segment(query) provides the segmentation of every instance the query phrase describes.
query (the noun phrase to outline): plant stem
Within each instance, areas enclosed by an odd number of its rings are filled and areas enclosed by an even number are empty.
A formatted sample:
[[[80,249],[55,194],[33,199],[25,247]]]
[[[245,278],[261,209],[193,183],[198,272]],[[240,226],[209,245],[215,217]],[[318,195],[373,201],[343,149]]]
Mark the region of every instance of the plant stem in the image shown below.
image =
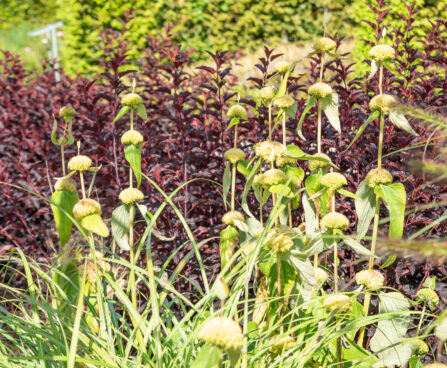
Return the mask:
[[[237,125],[235,125],[234,138],[234,148],[237,148],[237,133],[238,135],[237,129]]]
[[[64,178],[66,174],[65,166],[64,151],[64,145],[61,145],[61,155],[62,171]]]
[[[281,277],[281,261],[279,255],[277,255],[277,279],[278,299],[278,311],[280,322],[280,332],[281,336],[283,334],[284,326],[283,326],[281,318],[282,314],[282,302],[281,300],[282,296]]]
[[[420,336],[419,335],[420,330],[422,326],[423,320],[425,314],[426,308],[426,302],[424,302],[424,304],[421,314],[419,322],[416,333],[416,337]]]
[[[376,200],[376,205],[374,218],[373,231],[371,245],[371,251],[372,255],[369,260],[369,271],[372,271],[374,263],[374,258],[378,232],[379,219],[380,211],[380,199],[377,195]]]
[[[380,115],[379,140],[378,145],[378,168],[380,169],[382,165],[382,153],[383,145],[384,125],[384,115],[382,112]]]
[[[283,145],[286,146],[286,115],[284,111],[283,114],[282,124],[283,140]]]
[[[263,225],[263,202],[262,204],[263,194],[262,187],[261,185],[259,189],[260,203],[259,207],[260,215],[260,221],[262,227]]]
[[[84,182],[83,171],[80,171],[79,174],[80,174],[81,186],[82,193],[83,199],[86,199],[85,186]]]
[[[334,247],[333,245],[334,251],[333,255],[334,257],[334,292],[337,293],[338,291],[338,246],[337,241],[334,241]]]
[[[234,211],[235,207],[235,192],[236,174],[236,164],[232,164],[232,181],[231,200],[231,210]]]
[[[384,64],[380,63],[379,76],[379,93],[382,94],[383,88],[383,65]]]
[[[318,112],[317,119],[318,117],[317,128],[317,147],[318,153],[321,153],[321,129],[322,121],[321,123],[322,113],[322,108],[321,101],[318,101]]]
[[[268,115],[269,123],[269,140],[273,139],[272,138],[272,129],[271,125],[272,119],[272,103],[270,103],[268,107],[268,113],[269,117]]]
[[[135,273],[133,267],[135,262],[134,245],[134,227],[133,227],[135,212],[135,208],[133,204],[130,207],[129,238],[130,255],[129,255],[131,267],[129,278],[129,282],[131,287],[131,298],[133,307],[137,310],[137,299],[136,290]]]
[[[363,312],[365,317],[367,317],[369,312],[369,307],[371,298],[371,294],[367,291],[365,293],[363,308]],[[362,327],[360,330],[358,338],[358,345],[362,347],[363,343],[365,332],[365,327]]]

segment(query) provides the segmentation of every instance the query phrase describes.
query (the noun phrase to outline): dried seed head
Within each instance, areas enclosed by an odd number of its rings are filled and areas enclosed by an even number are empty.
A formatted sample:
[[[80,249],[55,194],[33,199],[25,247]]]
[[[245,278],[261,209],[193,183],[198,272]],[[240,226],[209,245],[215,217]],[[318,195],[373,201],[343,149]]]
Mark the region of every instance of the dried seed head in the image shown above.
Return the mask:
[[[267,87],[263,87],[259,92],[259,95],[262,101],[266,102],[270,102],[274,97],[277,91],[277,88],[273,86],[265,86]]]
[[[333,294],[326,297],[323,303],[325,307],[326,308],[331,312],[339,308],[339,312],[345,312],[350,310],[352,303],[351,299],[347,296],[343,294],[339,294],[335,293],[337,294]]]
[[[321,284],[325,283],[328,279],[328,273],[324,270],[320,268],[314,268],[315,279]]]
[[[347,230],[349,226],[349,222],[348,218],[344,215],[340,213],[336,212],[331,212],[324,216],[321,220],[320,224],[323,232],[325,232],[328,230]]]
[[[241,212],[233,210],[234,211],[230,211],[224,214],[222,218],[222,223],[226,224],[227,225],[231,225],[235,226],[234,220],[240,221],[244,221],[244,216]]]
[[[435,329],[434,333],[437,338],[443,341],[447,341],[447,316],[444,316],[438,325]]]
[[[101,215],[101,208],[99,203],[95,200],[87,198],[88,199],[82,199],[76,203],[74,207],[73,208],[73,213],[76,220],[80,220],[90,215],[95,214]]]
[[[62,107],[59,111],[59,116],[63,118],[65,120],[71,120],[76,114],[76,112],[74,108],[69,105]]]
[[[286,336],[278,340],[274,341],[273,340],[269,350],[272,354],[277,355],[282,354],[282,353],[294,348],[296,346],[296,342],[293,337],[289,336]]]
[[[362,270],[355,275],[355,279],[357,284],[362,285],[371,290],[377,290],[381,288],[384,284],[384,276],[379,271],[375,270]]]
[[[292,229],[287,226],[282,226],[274,228],[267,233],[266,242],[266,246],[277,254],[281,254],[286,252],[290,250],[293,246],[293,241],[294,233]]]
[[[225,152],[224,156],[230,163],[235,164],[240,161],[244,160],[246,157],[245,153],[240,149],[236,148],[231,148]]]
[[[332,161],[331,160],[329,156],[325,154],[321,153],[317,153],[312,156],[325,159],[329,161],[328,162],[324,161],[320,160],[309,160],[308,162],[309,170],[312,171],[316,170],[320,168],[324,168],[328,167],[329,163],[327,163]]]
[[[391,184],[393,180],[393,178],[391,174],[388,170],[380,168],[375,168],[377,169],[370,170],[367,175],[366,178],[366,182],[369,187],[374,188],[380,184],[385,185]]]
[[[236,104],[236,105],[231,106],[229,110],[228,111],[227,115],[229,119],[237,118],[241,120],[246,120],[247,118],[247,112],[245,108],[241,105],[240,104]]]
[[[87,170],[91,167],[92,163],[92,161],[88,156],[82,155],[78,155],[71,158],[68,163],[68,168],[72,171],[82,171],[80,172]]]
[[[241,328],[238,323],[231,319],[226,317],[215,317],[206,321],[201,328],[198,334],[198,339],[215,346],[228,350],[241,350],[243,343],[243,336]]]
[[[284,61],[280,61],[276,63],[274,67],[276,72],[283,74],[287,72],[290,66],[290,65],[288,62]]]
[[[322,99],[328,96],[333,93],[333,91],[330,85],[323,83],[318,82],[314,84],[309,87],[308,92],[309,95],[319,99]]]
[[[395,57],[395,50],[391,47],[387,45],[381,44],[383,45],[378,45],[373,47],[370,51],[369,54],[370,58],[376,61],[377,62],[381,63],[387,60],[391,59]]]
[[[127,131],[123,134],[121,138],[121,142],[123,145],[127,145],[131,144],[136,145],[141,144],[144,140],[143,135],[139,132],[135,130],[132,129]]]
[[[431,289],[427,288],[422,288],[424,289],[420,289],[417,293],[418,298],[424,302],[431,304],[437,305],[440,302],[439,297],[435,291]]]
[[[285,173],[278,169],[270,169],[263,173],[262,178],[262,185],[266,186],[270,186],[279,184],[283,184],[287,182],[288,178],[286,174]]]
[[[124,95],[121,100],[122,105],[132,107],[130,108],[135,108],[139,105],[142,104],[142,99],[138,94],[134,93],[131,93]]]
[[[284,96],[276,98],[273,102],[273,105],[278,108],[285,109],[289,108],[290,107],[294,104],[295,101],[294,100],[291,96],[287,95]]]
[[[57,180],[54,186],[54,189],[57,191],[61,191],[76,192],[76,181],[70,178],[63,178],[58,180]]]
[[[127,188],[123,190],[122,190],[119,195],[119,199],[125,204],[129,204],[133,203],[138,202],[144,199],[144,195],[139,189],[135,188]]]
[[[336,172],[332,172],[326,174],[321,177],[320,183],[327,188],[332,191],[336,190],[345,185],[347,185],[347,179],[341,174]]]
[[[286,152],[286,147],[282,144],[278,142],[268,141],[263,141],[254,145],[254,151],[256,155],[260,157],[264,160],[270,162],[274,161],[276,158],[280,157],[285,156]]]
[[[282,157],[280,157],[276,158],[276,164],[278,167],[291,166],[296,166],[298,160],[291,157],[285,156]]]
[[[419,355],[427,354],[429,350],[429,348],[427,344],[422,340],[417,338],[410,338],[404,343],[407,344],[415,345],[415,352]]]
[[[336,47],[336,42],[331,39],[327,37],[323,37],[319,39],[313,44],[314,51],[315,50],[316,51],[325,53],[326,52],[333,51]]]
[[[377,110],[383,113],[383,114],[387,114],[390,110],[392,108],[398,104],[399,102],[395,96],[386,94],[381,94],[372,98],[369,104],[369,107],[371,111],[375,111]]]

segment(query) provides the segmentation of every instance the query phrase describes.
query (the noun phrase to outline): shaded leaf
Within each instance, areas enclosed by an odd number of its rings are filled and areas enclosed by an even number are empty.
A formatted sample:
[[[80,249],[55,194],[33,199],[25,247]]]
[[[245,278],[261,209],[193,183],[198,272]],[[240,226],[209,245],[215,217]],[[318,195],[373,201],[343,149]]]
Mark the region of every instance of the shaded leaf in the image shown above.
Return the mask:
[[[128,145],[126,145],[124,151],[125,153],[125,157],[127,161],[130,165],[137,181],[137,187],[139,187],[141,183],[141,157],[142,145],[140,144],[136,145],[132,144]]]
[[[52,204],[51,207],[56,227],[58,233],[61,246],[65,245],[69,239],[71,234],[72,222],[70,218],[64,213],[64,211],[72,216],[73,207],[77,203],[79,199],[77,193],[73,192],[65,191],[55,191],[51,197],[51,201],[58,206]],[[60,208],[56,207],[59,206]]]

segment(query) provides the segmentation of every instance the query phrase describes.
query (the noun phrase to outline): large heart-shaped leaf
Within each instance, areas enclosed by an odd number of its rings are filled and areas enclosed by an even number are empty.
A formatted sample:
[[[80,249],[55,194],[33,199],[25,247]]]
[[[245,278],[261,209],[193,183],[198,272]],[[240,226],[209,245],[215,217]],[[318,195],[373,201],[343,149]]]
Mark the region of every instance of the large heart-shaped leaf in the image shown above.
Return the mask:
[[[338,107],[339,103],[338,93],[331,93],[331,94],[320,102],[324,105],[321,105],[329,122],[335,130],[339,133],[341,133],[341,129],[340,124]]]
[[[130,165],[135,176],[137,181],[137,187],[139,187],[141,183],[141,157],[142,145],[140,144],[136,145],[132,144],[126,146],[124,151],[125,153],[125,157],[127,161]]]
[[[56,205],[51,205],[51,207],[57,231],[58,232],[61,246],[63,246],[69,239],[71,233],[72,223],[71,219],[65,214],[65,212],[71,215],[73,210],[74,205],[78,202],[79,199],[77,193],[73,192],[65,191],[55,191],[51,197],[51,201]]]
[[[372,220],[373,220],[375,214],[376,202],[376,197],[373,188],[368,186],[364,179],[359,185],[358,190],[357,188],[356,196],[360,198],[355,200],[355,204],[356,212],[358,217],[358,221],[356,239],[361,240],[367,233]]]
[[[392,123],[401,129],[407,132],[412,135],[417,136],[419,135],[413,130],[413,129],[403,113],[391,110],[389,113],[389,118]]]
[[[205,344],[201,349],[194,362],[190,368],[219,368],[222,354],[221,350],[217,347],[209,344]]]
[[[112,236],[120,248],[124,251],[130,251],[129,240],[130,218],[130,205],[121,205],[113,210],[112,214],[111,223]]]
[[[406,192],[404,187],[402,183],[393,183],[395,184],[377,186],[374,191],[384,202],[390,214],[390,222],[389,235],[391,238],[400,239],[403,233],[403,228],[405,216],[406,196]]]

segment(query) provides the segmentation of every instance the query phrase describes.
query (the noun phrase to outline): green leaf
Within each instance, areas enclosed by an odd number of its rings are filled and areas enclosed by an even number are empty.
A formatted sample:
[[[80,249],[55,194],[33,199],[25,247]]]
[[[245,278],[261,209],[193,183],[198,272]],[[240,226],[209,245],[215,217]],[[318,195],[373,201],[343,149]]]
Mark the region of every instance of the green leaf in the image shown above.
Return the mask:
[[[53,127],[51,135],[51,140],[53,144],[58,145],[59,145],[59,143],[57,139],[57,122],[55,118],[53,121]]]
[[[402,238],[405,215],[406,198],[406,194],[405,189],[402,183],[393,183],[395,184],[377,186],[374,191],[384,202],[390,214],[390,221],[389,236],[392,238],[398,239]]]
[[[418,356],[413,356],[409,361],[409,368],[423,368],[423,364],[420,360]]]
[[[337,189],[337,192],[342,195],[346,197],[359,200],[360,198],[355,194],[342,188],[338,188],[340,189]]]
[[[87,230],[91,231],[96,234],[103,237],[108,237],[109,235],[109,231],[107,227],[99,214],[91,214],[81,219],[80,224],[81,222],[81,226]]]
[[[146,109],[144,105],[142,103],[137,106],[137,112],[138,116],[139,116],[146,122],[148,118],[147,115]]]
[[[124,251],[130,251],[129,242],[129,238],[128,240],[130,225],[130,207],[133,205],[121,205],[113,210],[112,214],[111,223],[112,236],[120,248]]]
[[[287,174],[288,178],[296,179],[300,182],[302,182],[304,180],[305,174],[304,170],[300,167],[287,167],[286,172],[286,176]]]
[[[67,132],[68,136],[66,141],[65,144],[66,145],[70,145],[74,143],[74,138],[72,134],[72,120],[70,120],[68,126]]]
[[[375,73],[376,74],[378,70],[378,65],[376,61],[374,60],[372,60],[371,63],[371,70],[369,75],[367,79],[368,80],[369,80],[374,77]]]
[[[290,294],[294,285],[297,272],[295,268],[290,264],[284,260],[280,260],[281,268],[280,272],[281,274],[281,282],[282,296],[286,296]],[[271,289],[274,290],[277,286],[277,260],[270,266],[268,277]]]
[[[287,156],[291,156],[290,157],[295,159],[300,158],[307,155],[306,154],[300,147],[299,147],[295,145],[287,145]]]
[[[316,102],[316,98],[312,96],[309,100],[302,113],[299,120],[297,127],[297,133],[300,138],[304,140],[305,140],[305,138],[302,133],[302,127],[304,120],[305,117],[310,110],[315,104]]]
[[[348,237],[343,239],[344,243],[347,245],[357,253],[361,255],[364,255],[370,257],[375,255],[371,252],[371,251],[366,248],[360,243],[356,240]]]
[[[318,226],[318,217],[317,212],[313,203],[309,200],[308,195],[307,193],[303,193],[302,200],[304,212],[306,230],[306,234],[312,235],[316,230]]]
[[[239,172],[247,178],[249,175],[251,171],[249,167],[248,168],[249,162],[248,160],[243,160],[238,162],[237,167],[238,172]]]
[[[234,126],[239,124],[240,123],[240,119],[236,117],[232,118],[226,129],[227,130],[231,129]]]
[[[238,362],[241,355],[241,354],[240,350],[228,350],[227,352],[228,358],[230,362],[230,366],[232,367],[236,367]]]
[[[436,276],[432,276],[434,277],[427,277],[423,284],[423,287],[430,288],[428,289],[435,290],[436,288]]]
[[[69,239],[71,234],[72,222],[70,218],[64,213],[64,211],[72,216],[73,207],[77,203],[79,199],[77,193],[73,192],[63,191],[55,191],[51,197],[51,202],[57,205],[51,205],[53,216],[59,236],[61,246],[65,245]],[[60,208],[56,207],[59,206]]]
[[[194,362],[190,368],[220,368],[220,364],[222,352],[218,347],[209,344],[205,344],[201,349]]]
[[[139,187],[141,183],[141,157],[142,145],[140,144],[136,145],[130,144],[125,147],[124,151],[125,153],[125,157],[127,161],[130,165],[135,176],[137,181],[137,187]]]
[[[294,197],[294,193],[292,191],[289,186],[282,184],[276,184],[278,185],[273,185],[269,187],[269,189],[270,193],[274,193],[281,194],[285,197],[289,198],[293,198]]]
[[[130,107],[129,106],[126,106],[122,107],[118,113],[115,118],[112,122],[113,123],[114,123],[121,118],[128,112],[130,111]]]
[[[377,111],[372,112],[365,122],[363,123],[357,132],[354,138],[348,146],[345,151],[349,150],[355,142],[360,136],[369,124],[379,116],[380,112],[376,110]]]
[[[263,162],[260,158],[253,167],[251,171],[249,176],[247,178],[246,184],[244,188],[244,193],[243,191],[241,206],[248,216],[253,217],[254,217],[249,208],[247,201],[247,197],[251,187],[252,187],[253,182],[254,178],[260,167],[262,163]]]
[[[312,195],[318,192],[324,188],[321,184],[322,171],[320,169],[319,171],[315,173],[308,176],[305,181],[305,186],[308,193]]]
[[[296,116],[297,108],[297,104],[296,102],[292,104],[293,105],[284,110],[285,113],[287,117],[295,118],[294,117]]]
[[[341,133],[341,129],[340,125],[339,114],[338,107],[339,109],[338,94],[334,92],[334,93],[331,94],[326,98],[322,100],[323,106],[322,106],[326,116],[329,122],[335,130],[339,133]]]
[[[418,135],[413,129],[403,113],[398,112],[391,110],[389,113],[389,118],[391,122],[399,128],[405,131],[414,136],[418,136]]]
[[[373,188],[368,186],[364,179],[359,185],[359,186],[355,195],[361,199],[355,200],[355,207],[358,219],[356,239],[361,240],[367,233],[369,229],[371,222],[374,218],[376,205],[376,197]]]
[[[388,256],[387,260],[379,267],[383,269],[391,265],[395,262],[397,258],[395,254]]]
[[[225,208],[226,210],[227,208],[227,197],[230,189],[231,181],[231,170],[230,166],[231,166],[229,162],[227,162],[224,173],[223,178],[223,200]]]
[[[297,62],[295,62],[290,65],[288,70],[285,74],[283,78],[280,86],[276,94],[275,93],[275,98],[283,97],[287,92],[287,87],[288,79],[292,70],[296,66]]]

